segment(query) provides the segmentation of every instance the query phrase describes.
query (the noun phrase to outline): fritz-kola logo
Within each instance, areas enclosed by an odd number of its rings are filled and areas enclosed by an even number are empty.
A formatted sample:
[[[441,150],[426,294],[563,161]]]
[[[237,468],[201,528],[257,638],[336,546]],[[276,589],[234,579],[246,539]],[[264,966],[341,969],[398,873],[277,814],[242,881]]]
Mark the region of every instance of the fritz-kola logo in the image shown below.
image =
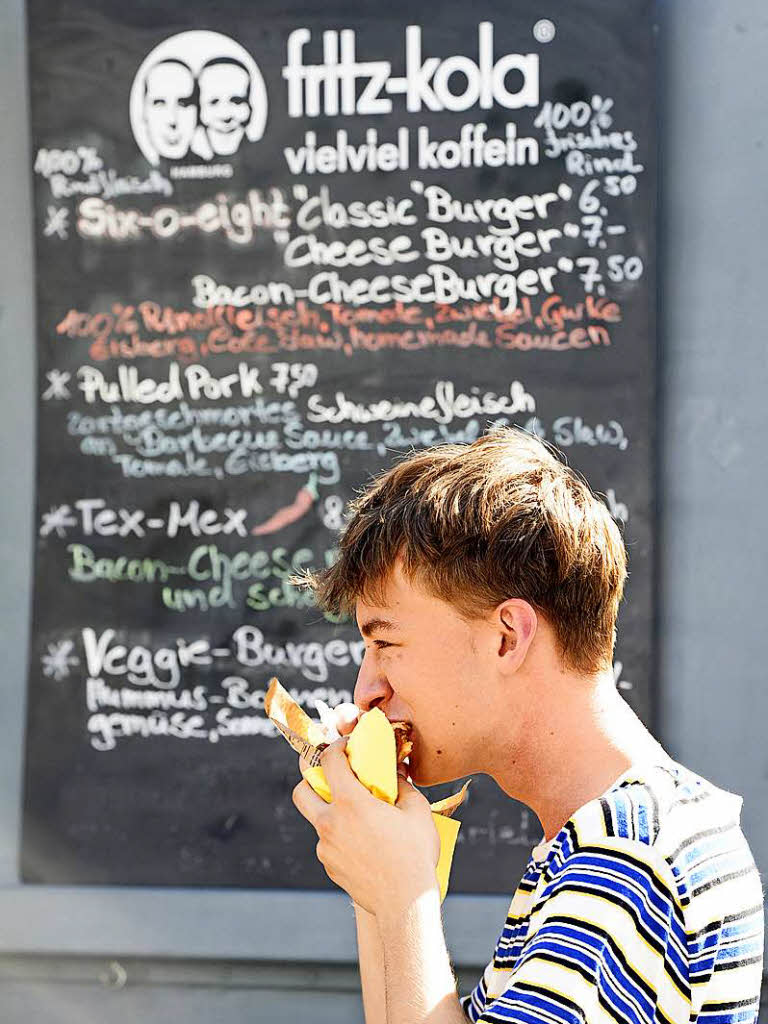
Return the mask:
[[[148,161],[156,166],[162,159],[176,161],[198,158],[205,161],[234,156],[244,139],[254,143],[262,137],[267,117],[267,97],[264,82],[258,67],[248,52],[236,41],[220,33],[194,29],[167,38],[149,53],[137,71],[130,94],[130,122],[137,144]]]
[[[494,58],[493,23],[485,22],[478,24],[477,59],[459,54],[443,58],[422,55],[422,28],[413,24],[405,29],[405,76],[393,77],[391,61],[385,60],[357,60],[355,30],[323,31],[323,62],[317,64],[303,63],[303,48],[312,41],[310,29],[300,28],[290,33],[287,45],[287,63],[282,73],[288,84],[288,112],[291,117],[330,115],[368,115],[389,113],[392,109],[391,95],[404,95],[407,111],[465,111],[476,105],[487,110],[495,104],[511,109],[539,105],[539,62],[537,53],[520,54],[510,53]]]

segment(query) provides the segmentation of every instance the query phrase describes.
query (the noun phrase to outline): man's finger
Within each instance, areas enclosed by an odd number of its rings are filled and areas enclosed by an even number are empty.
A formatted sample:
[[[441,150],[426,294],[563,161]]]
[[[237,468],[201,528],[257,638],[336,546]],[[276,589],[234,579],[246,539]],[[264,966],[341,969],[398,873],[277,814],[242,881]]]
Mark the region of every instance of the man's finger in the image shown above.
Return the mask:
[[[292,801],[300,813],[316,828],[319,817],[328,805],[312,788],[306,780],[303,780],[294,787],[292,794]]]
[[[367,792],[355,775],[350,766],[345,751],[348,737],[343,737],[324,750],[321,756],[321,765],[334,797],[350,794],[359,795],[359,789]]]

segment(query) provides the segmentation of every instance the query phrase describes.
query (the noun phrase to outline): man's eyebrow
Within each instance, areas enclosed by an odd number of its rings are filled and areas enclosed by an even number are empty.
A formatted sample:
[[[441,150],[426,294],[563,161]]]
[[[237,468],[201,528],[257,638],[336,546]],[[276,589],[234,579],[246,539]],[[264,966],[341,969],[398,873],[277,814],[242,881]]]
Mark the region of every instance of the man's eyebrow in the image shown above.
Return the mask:
[[[398,629],[397,625],[391,621],[380,618],[373,618],[363,623],[359,626],[359,630],[362,635],[367,637],[375,632],[384,631],[390,631]]]

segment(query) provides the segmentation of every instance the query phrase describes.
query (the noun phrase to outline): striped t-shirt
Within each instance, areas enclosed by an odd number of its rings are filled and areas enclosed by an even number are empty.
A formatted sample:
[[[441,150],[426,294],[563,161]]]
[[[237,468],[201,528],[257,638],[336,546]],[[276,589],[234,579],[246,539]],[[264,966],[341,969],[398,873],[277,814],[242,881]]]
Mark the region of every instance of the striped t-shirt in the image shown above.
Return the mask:
[[[541,1024],[752,1024],[758,1019],[763,953],[763,890],[755,863],[739,823],[743,798],[718,788],[674,761],[630,768],[601,796],[580,807],[552,840],[535,847],[513,899],[492,959],[473,992],[460,1000],[469,1021]]]

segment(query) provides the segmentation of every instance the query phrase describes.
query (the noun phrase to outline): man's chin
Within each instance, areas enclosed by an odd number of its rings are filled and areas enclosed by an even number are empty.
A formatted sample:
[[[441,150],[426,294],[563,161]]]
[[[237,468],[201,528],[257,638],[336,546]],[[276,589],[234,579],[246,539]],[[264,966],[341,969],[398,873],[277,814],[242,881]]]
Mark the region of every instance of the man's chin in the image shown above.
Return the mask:
[[[412,763],[408,765],[408,774],[414,785],[421,787],[433,786],[454,781],[458,778],[463,777],[445,769],[440,766],[422,763],[411,759]]]

